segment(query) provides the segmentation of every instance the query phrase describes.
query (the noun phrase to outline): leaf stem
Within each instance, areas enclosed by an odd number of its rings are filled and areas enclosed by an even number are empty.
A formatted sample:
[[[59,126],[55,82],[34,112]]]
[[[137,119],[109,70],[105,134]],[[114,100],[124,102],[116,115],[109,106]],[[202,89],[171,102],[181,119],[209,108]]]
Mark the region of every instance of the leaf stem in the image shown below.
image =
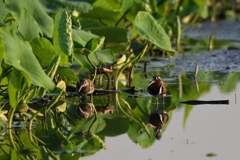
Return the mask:
[[[47,111],[45,112],[48,112],[54,104],[58,101],[61,96],[63,92],[63,90],[61,90],[61,91],[57,97],[47,105],[38,110],[32,117],[32,118],[29,122],[28,130],[29,134],[29,138],[32,144],[36,146],[37,147],[38,147],[33,141],[32,132],[31,134],[32,124],[34,119],[37,115],[39,113],[47,107],[48,107]]]
[[[95,118],[93,122],[92,123],[89,128],[88,133],[90,133],[90,131],[93,125],[98,119],[96,108],[94,108],[94,112]]]
[[[14,142],[12,134],[12,129],[11,131],[12,127],[12,119],[16,108],[11,108],[9,112],[11,112],[9,114],[7,127],[8,129],[8,131],[9,141],[12,147],[16,150],[17,150],[17,148]]]
[[[122,19],[127,15],[130,10],[129,8],[126,12],[125,10],[125,12],[120,18],[115,25],[116,26],[118,26]]]
[[[116,82],[115,87],[117,91],[118,88],[118,82],[120,75],[127,66],[132,63],[137,62],[135,64],[141,59],[145,52],[148,46],[148,42],[147,44],[145,44],[142,48],[140,53],[132,60],[127,63],[124,64],[121,68],[117,74]]]
[[[91,61],[89,57],[89,55],[86,55],[87,58],[89,62],[92,66],[94,69],[94,76],[92,80],[94,84],[94,82],[97,74],[97,68]]]

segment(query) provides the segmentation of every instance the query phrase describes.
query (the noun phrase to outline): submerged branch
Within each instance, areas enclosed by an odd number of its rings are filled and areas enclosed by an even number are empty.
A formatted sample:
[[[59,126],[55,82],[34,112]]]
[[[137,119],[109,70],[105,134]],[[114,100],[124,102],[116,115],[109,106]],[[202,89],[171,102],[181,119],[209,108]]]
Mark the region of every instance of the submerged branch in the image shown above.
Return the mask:
[[[189,100],[191,101],[178,102],[181,103],[190,105],[194,105],[209,104],[229,104],[229,100],[215,100],[211,101],[213,100],[208,101],[196,100]]]

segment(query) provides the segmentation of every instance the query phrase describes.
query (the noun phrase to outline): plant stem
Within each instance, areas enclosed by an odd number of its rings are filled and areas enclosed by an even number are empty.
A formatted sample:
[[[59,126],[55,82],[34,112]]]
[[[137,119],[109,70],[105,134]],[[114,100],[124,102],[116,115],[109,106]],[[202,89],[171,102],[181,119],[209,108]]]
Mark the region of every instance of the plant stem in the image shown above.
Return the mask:
[[[141,48],[141,52],[132,60],[127,63],[124,64],[121,68],[117,74],[116,85],[115,87],[117,91],[118,86],[118,82],[120,75],[127,66],[132,63],[136,64],[142,57],[144,54],[148,46],[148,43],[146,44]]]
[[[66,113],[62,112],[65,117],[70,120],[73,125],[76,126],[76,124]]]
[[[125,10],[125,12],[120,18],[115,25],[115,26],[119,26],[118,25],[121,21],[126,15],[130,10],[129,8],[126,12]]]
[[[177,50],[179,51],[180,50],[180,46],[181,34],[181,23],[180,18],[181,17],[177,16]]]
[[[9,112],[11,112],[9,114],[7,127],[8,129],[9,141],[12,147],[16,150],[17,150],[17,148],[14,142],[12,134],[12,129],[11,131],[12,127],[12,121],[14,113],[16,108],[11,108]]]
[[[95,119],[94,120],[90,126],[88,132],[89,134],[90,132],[90,131],[93,125],[97,120],[98,118],[96,108],[94,108]]]
[[[92,66],[94,69],[94,76],[92,80],[94,84],[94,82],[97,74],[97,68],[91,61],[89,57],[89,55],[86,55],[87,58],[89,62]]]
[[[29,122],[28,130],[29,134],[29,138],[33,145],[37,147],[38,147],[33,141],[31,130],[32,128],[32,123],[34,119],[37,115],[37,114],[43,110],[47,107],[48,107],[47,111],[45,112],[48,112],[54,104],[58,101],[61,96],[63,92],[63,90],[61,90],[61,91],[57,97],[47,105],[38,110],[32,117],[32,118]]]

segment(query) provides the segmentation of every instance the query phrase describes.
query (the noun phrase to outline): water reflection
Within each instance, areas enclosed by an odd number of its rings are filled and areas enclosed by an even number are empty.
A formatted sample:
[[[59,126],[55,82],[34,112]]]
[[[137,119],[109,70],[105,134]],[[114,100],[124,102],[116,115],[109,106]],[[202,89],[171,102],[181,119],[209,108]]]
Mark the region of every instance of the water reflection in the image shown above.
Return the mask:
[[[239,73],[199,72],[198,79],[198,92],[196,89],[196,83],[193,72],[177,76],[173,75],[169,76],[169,70],[161,72],[161,77],[168,85],[169,91],[163,102],[158,103],[155,97],[150,96],[147,92],[147,86],[152,80],[152,75],[160,75],[160,71],[155,71],[147,73],[147,78],[143,78],[142,71],[137,70],[134,75],[132,84],[138,92],[123,92],[115,94],[103,94],[103,91],[95,92],[92,99],[89,96],[83,103],[78,96],[70,98],[67,101],[61,100],[53,107],[52,112],[40,113],[37,117],[38,123],[33,123],[34,127],[31,131],[33,141],[37,141],[41,152],[48,153],[50,152],[57,157],[71,157],[75,155],[76,157],[93,155],[103,149],[109,148],[108,144],[105,144],[108,137],[112,137],[116,138],[121,135],[127,135],[128,139],[128,143],[136,144],[142,148],[148,149],[165,142],[168,137],[173,134],[169,130],[169,125],[173,128],[186,127],[193,111],[194,105],[184,104],[178,103],[182,101],[197,100],[209,92],[213,86],[217,87],[220,93],[227,93],[233,90],[240,79]],[[19,139],[19,142],[15,142],[18,148],[23,143],[27,146],[31,146],[32,142],[28,138],[30,133],[27,129],[23,132],[15,129],[11,134],[15,134],[13,140]],[[25,117],[30,116],[32,111],[37,110],[48,104],[42,104],[38,102],[29,104],[28,111],[20,114]],[[172,122],[175,118],[173,116],[181,110],[182,115],[181,124],[177,126],[172,126]],[[126,87],[120,82],[121,90],[125,90]],[[216,100],[215,95],[212,95],[208,100]],[[7,135],[6,130],[1,130],[1,133]],[[28,124],[22,117],[20,121]],[[4,150],[9,146],[1,145]],[[13,125],[15,125],[17,119],[15,117]],[[161,139],[161,141],[156,141],[156,138]],[[49,136],[47,133],[46,128],[48,128]],[[4,142],[9,143],[9,139]],[[93,113],[96,108],[96,114]],[[205,108],[207,112],[209,108]]]
[[[95,106],[91,103],[81,103],[78,107],[77,112],[80,118],[81,117],[82,119],[86,119],[92,116],[94,113]]]
[[[159,141],[161,137],[161,133],[163,125],[164,125],[168,122],[169,118],[168,114],[166,113],[168,112],[162,111],[157,110],[153,112],[148,116],[148,121],[150,126],[154,128],[154,132],[156,132],[157,133],[155,137],[156,137]]]

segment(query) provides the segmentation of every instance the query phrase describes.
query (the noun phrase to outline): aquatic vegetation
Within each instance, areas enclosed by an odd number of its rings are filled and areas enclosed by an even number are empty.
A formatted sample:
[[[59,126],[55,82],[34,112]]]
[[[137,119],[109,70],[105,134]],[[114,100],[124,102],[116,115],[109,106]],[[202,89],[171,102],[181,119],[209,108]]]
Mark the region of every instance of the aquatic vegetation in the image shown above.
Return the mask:
[[[153,77],[146,70],[146,66],[149,61],[144,59],[145,55],[154,57],[157,52],[166,55],[170,58],[176,54],[174,40],[177,39],[177,50],[181,49],[181,31],[194,23],[198,17],[205,18],[209,17],[209,12],[217,9],[207,3],[212,1],[205,0],[167,1],[124,0],[120,1],[110,0],[73,1],[47,0],[0,0],[0,100],[1,104],[0,111],[0,159],[18,158],[25,159],[64,159],[68,158],[77,159],[81,156],[90,155],[103,148],[107,149],[104,140],[105,136],[116,136],[127,132],[131,140],[138,143],[142,148],[149,148],[156,140],[154,130],[148,122],[148,115],[154,111],[156,107],[151,105],[152,97],[142,94],[143,90],[138,88],[147,88],[147,84],[143,87],[138,87],[144,84],[131,80],[134,78],[142,80],[142,76],[132,74],[139,72],[133,68],[142,64],[138,62],[144,62],[144,76]],[[158,134],[159,138],[171,120],[173,110],[181,106],[176,99],[186,100],[190,97],[198,98],[199,96],[189,84],[185,86],[179,83],[179,93],[173,89],[176,85],[169,86],[170,93],[165,98],[167,118]],[[82,93],[83,88],[83,77],[91,85],[88,93]],[[210,89],[203,82],[199,86],[202,93]],[[159,64],[155,66],[165,67],[170,70],[172,65]],[[129,76],[129,87],[122,79],[126,79],[126,75]],[[162,78],[166,78],[166,72],[158,73]],[[82,94],[92,94],[90,99],[85,95],[80,96],[78,92]],[[185,27],[181,29],[181,25],[183,21],[187,23]],[[137,93],[133,99],[129,93]],[[108,81],[107,86],[104,79],[106,75]],[[210,49],[214,43],[212,38]],[[188,89],[188,94],[182,91]],[[221,89],[225,91],[228,89],[223,87]],[[186,113],[186,115],[190,113],[190,108]]]

